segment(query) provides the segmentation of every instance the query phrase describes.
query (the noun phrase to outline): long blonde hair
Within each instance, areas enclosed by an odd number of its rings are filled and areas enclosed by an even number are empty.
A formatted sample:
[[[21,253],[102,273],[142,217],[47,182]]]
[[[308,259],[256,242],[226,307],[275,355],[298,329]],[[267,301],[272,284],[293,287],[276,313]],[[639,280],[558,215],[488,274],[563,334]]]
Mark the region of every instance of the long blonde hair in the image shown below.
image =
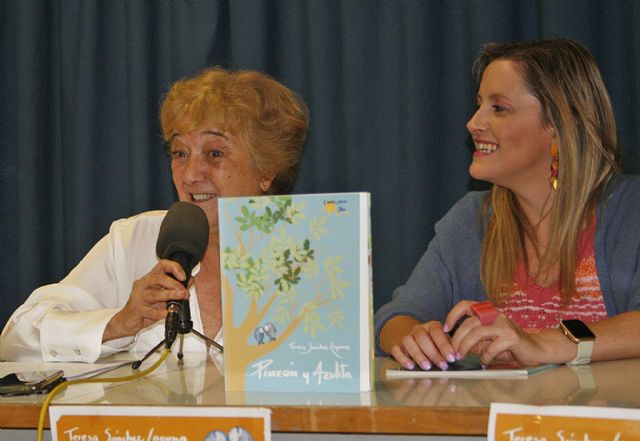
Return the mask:
[[[550,209],[551,231],[547,249],[541,254],[535,239],[534,228],[524,214],[514,194],[504,187],[494,185],[485,204],[485,214],[489,218],[481,256],[481,278],[488,296],[500,304],[513,292],[513,279],[518,261],[528,265],[524,240],[530,239],[539,262],[538,275],[547,276],[559,265],[559,283],[563,303],[568,303],[575,291],[576,250],[581,230],[591,222],[597,200],[613,176],[621,172],[615,120],[610,100],[596,63],[589,51],[576,41],[557,39],[543,41],[487,44],[474,64],[474,72],[479,82],[488,65],[495,60],[504,59],[514,62],[529,92],[539,100],[542,108],[542,124],[555,130],[559,155],[558,188]]]

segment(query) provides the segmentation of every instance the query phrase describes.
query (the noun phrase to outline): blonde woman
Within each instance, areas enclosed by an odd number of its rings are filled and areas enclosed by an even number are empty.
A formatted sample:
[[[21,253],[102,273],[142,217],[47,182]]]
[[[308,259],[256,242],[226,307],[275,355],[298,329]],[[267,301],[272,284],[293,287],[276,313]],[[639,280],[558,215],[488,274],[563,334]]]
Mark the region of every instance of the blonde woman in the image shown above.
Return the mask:
[[[189,299],[193,329],[222,344],[217,204],[218,197],[285,193],[292,187],[300,161],[308,124],[307,107],[297,95],[270,77],[255,71],[230,72],[223,69],[207,69],[195,77],[176,82],[164,99],[161,110],[162,132],[169,149],[173,182],[180,200],[202,207],[209,223],[209,243],[187,289],[177,280],[185,280],[184,270],[176,262],[158,259],[155,250],[159,229],[167,211],[148,212],[114,222],[109,232],[61,282],[36,289],[22,306],[10,318],[0,338],[0,359],[26,361],[30,360],[91,362],[118,351],[147,352],[163,339],[167,300]],[[184,338],[184,352],[207,351],[205,342],[191,333]]]
[[[636,233],[640,220],[640,179],[621,175],[615,125],[611,104],[597,65],[588,50],[571,39],[486,45],[475,64],[478,81],[477,110],[466,125],[475,145],[470,175],[493,184],[491,191],[468,193],[436,226],[435,236],[406,284],[395,290],[392,301],[377,310],[375,320],[378,352],[391,355],[406,368],[447,369],[449,364],[471,352],[480,353],[482,362],[507,361],[526,366],[548,363],[583,363],[640,356],[640,234]]]

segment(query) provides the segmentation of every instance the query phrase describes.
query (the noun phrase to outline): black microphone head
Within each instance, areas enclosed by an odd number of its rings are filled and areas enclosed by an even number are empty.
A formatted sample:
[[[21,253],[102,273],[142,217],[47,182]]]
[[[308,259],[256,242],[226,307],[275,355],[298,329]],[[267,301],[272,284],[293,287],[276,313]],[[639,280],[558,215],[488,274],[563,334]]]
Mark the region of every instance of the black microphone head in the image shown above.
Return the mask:
[[[161,225],[156,248],[156,252],[159,258],[173,260],[172,256],[177,254],[188,255],[189,262],[185,262],[183,266],[188,277],[193,268],[201,259],[207,247],[209,230],[208,220],[204,211],[198,206],[185,202],[175,202],[169,209]]]

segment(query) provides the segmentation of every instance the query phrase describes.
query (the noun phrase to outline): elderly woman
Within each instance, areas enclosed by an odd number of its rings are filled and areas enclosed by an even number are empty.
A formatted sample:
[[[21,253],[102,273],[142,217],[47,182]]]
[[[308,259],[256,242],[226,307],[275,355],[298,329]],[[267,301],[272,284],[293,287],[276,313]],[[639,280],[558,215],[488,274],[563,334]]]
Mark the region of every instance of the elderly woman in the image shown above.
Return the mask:
[[[176,82],[165,97],[160,111],[163,135],[169,150],[173,182],[180,200],[199,206],[204,210],[209,224],[209,244],[186,289],[181,282],[187,278],[180,265],[170,260],[160,260],[154,252],[159,230],[166,211],[153,211],[113,222],[109,232],[61,282],[36,289],[9,320],[0,338],[0,358],[7,360],[81,361],[90,362],[122,350],[146,352],[164,338],[164,322],[167,300],[189,299],[194,329],[220,344],[222,326],[219,263],[219,240],[217,203],[219,197],[285,193],[292,187],[301,158],[308,122],[307,107],[297,95],[275,80],[255,71],[230,72],[217,68],[202,71],[197,77]],[[192,334],[186,334],[183,344],[184,352],[207,351],[206,343]]]

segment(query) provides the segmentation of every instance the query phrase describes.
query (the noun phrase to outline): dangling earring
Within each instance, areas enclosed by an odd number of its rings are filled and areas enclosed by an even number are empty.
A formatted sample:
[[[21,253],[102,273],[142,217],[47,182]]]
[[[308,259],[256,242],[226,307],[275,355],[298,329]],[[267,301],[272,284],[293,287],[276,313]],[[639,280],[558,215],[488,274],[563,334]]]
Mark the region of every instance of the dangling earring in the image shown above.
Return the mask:
[[[558,173],[559,163],[558,148],[556,144],[552,144],[550,150],[552,158],[549,176],[549,180],[554,190],[558,190]]]

